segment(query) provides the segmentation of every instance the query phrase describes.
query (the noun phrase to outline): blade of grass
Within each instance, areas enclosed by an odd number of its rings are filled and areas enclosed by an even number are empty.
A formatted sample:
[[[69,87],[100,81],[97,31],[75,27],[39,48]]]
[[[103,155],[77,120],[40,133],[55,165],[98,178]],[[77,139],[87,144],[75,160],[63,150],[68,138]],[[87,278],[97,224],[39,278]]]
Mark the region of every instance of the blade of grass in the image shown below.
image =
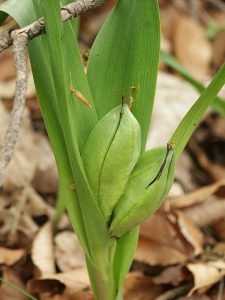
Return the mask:
[[[31,300],[38,300],[38,299],[30,294],[25,290],[14,283],[4,278],[0,277],[0,281],[6,284],[12,288],[13,289],[17,291],[24,296]]]
[[[193,77],[176,59],[176,58],[171,55],[168,53],[162,50],[160,52],[160,56],[161,58],[165,63],[176,71],[187,81],[200,93],[201,93],[205,90],[205,86],[200,82]],[[214,109],[224,117],[225,117],[225,104],[224,100],[217,96],[214,100],[211,105]]]
[[[154,99],[159,57],[160,31],[158,4],[158,0],[145,1],[147,0],[119,0],[114,10],[106,22],[103,26],[96,39],[90,53],[87,74],[88,79],[98,116],[100,118],[115,107],[120,104],[121,99],[111,91],[115,89],[128,97],[130,93],[130,86],[137,87],[137,91],[132,111],[140,124],[142,132],[142,150],[144,150],[150,122]]]
[[[175,143],[174,153],[176,161],[178,159],[184,148],[202,117],[207,109],[211,104],[225,83],[225,63],[217,73],[214,78],[195,103],[187,113],[181,122],[178,126],[171,138],[170,141]]]

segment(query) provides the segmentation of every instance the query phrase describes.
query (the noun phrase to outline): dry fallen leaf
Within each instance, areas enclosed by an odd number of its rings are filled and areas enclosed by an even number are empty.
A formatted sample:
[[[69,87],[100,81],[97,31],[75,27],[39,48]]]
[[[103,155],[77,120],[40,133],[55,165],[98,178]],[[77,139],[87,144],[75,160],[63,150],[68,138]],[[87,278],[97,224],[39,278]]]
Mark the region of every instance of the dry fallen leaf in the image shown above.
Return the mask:
[[[169,198],[167,202],[170,208],[183,208],[200,203],[205,201],[211,196],[217,192],[220,188],[224,188],[225,186],[225,180],[221,180],[213,184],[200,188],[193,192],[189,193],[177,198]]]
[[[54,274],[55,272],[54,250],[53,245],[53,231],[51,222],[47,222],[39,231],[33,241],[33,243],[31,253],[32,259],[35,266],[37,267],[39,275],[41,278],[49,274]]]
[[[196,22],[191,18],[184,15],[179,15],[176,19],[176,24],[174,28],[174,34],[173,38],[175,55],[181,64],[196,78],[203,81],[208,78],[210,69],[209,69],[212,57],[212,49],[211,45],[204,35],[204,31],[200,24]]]
[[[7,168],[3,185],[4,189],[10,192],[27,185],[33,180],[35,180],[36,172],[41,172],[42,178],[42,184],[44,180],[44,186],[43,191],[45,191],[47,186],[51,187],[50,193],[54,191],[52,187],[56,188],[58,183],[58,176],[52,151],[47,138],[39,133],[34,132],[32,128],[28,112],[26,108],[23,118],[15,151],[12,160]],[[0,101],[0,145],[2,145],[9,121],[9,114]],[[42,191],[41,184],[40,182],[38,186],[40,191]],[[49,169],[51,172],[51,176],[49,176]],[[42,166],[44,162],[46,166]]]
[[[90,285],[87,269],[83,268],[70,272],[53,274],[44,276],[40,279],[33,279],[28,283],[28,287],[29,291],[33,293],[37,293],[41,295],[47,294],[45,299],[56,299],[51,297],[58,294],[62,294],[62,299],[70,299],[71,296],[75,297],[80,292],[84,291],[88,292]],[[83,299],[79,297],[74,299]]]
[[[177,224],[179,227],[179,229],[183,236],[186,240],[193,248],[193,254],[197,256],[199,254],[202,252],[202,249],[204,241],[204,237],[202,233],[189,218],[188,218],[180,211],[176,211],[177,220]]]
[[[57,265],[59,268],[61,272],[67,272],[86,266],[85,259],[82,248],[81,247],[79,241],[74,232],[68,231],[63,231],[55,236],[54,240],[55,244],[55,252],[54,250]]]
[[[25,250],[23,249],[11,249],[0,247],[0,266],[1,264],[5,265],[10,266],[14,264],[20,260],[25,254]]]
[[[216,260],[218,261],[214,261],[202,263],[192,263],[187,265],[187,267],[192,274],[193,274],[194,280],[194,286],[190,292],[189,295],[191,295],[194,291],[198,290],[198,291],[201,295],[202,291],[203,293],[208,289],[214,284],[218,282],[219,280],[225,276],[225,261],[223,260]]]
[[[146,149],[152,148],[161,145],[166,145],[172,134],[183,117],[188,110],[198,97],[196,90],[183,80],[167,73],[159,72],[158,74],[156,94],[152,118],[151,126],[147,143]]]
[[[199,227],[202,227],[207,226],[218,220],[223,219],[225,215],[225,200],[220,200],[215,197],[211,197],[210,200],[206,201],[199,205],[194,206],[189,208],[185,208],[183,211],[186,217]]]
[[[166,214],[161,211],[153,216],[153,217],[142,225],[141,230],[141,236],[135,256],[135,259],[140,262],[151,265],[158,265],[165,266],[185,262],[190,258],[202,252],[203,236],[201,231],[180,212],[173,212]]]
[[[187,256],[178,250],[166,245],[141,237],[139,241],[138,246],[135,253],[135,260],[139,262],[147,264],[152,266],[156,265],[165,266],[174,264],[178,263],[182,263],[186,261],[187,260]]]
[[[171,284],[175,286],[177,286],[185,279],[187,279],[187,273],[186,275],[183,269],[183,265],[182,264],[178,264],[180,265],[171,266],[164,269],[159,275],[154,277],[153,280],[154,283],[158,285],[163,284]]]

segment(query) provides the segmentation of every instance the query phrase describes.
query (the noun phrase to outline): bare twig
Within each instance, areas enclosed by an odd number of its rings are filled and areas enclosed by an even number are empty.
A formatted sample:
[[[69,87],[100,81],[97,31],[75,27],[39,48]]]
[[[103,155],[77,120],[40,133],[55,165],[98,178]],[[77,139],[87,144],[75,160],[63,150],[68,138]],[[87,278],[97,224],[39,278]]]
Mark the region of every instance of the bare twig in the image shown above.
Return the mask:
[[[45,19],[41,18],[40,19],[27,26],[20,29],[15,30],[11,32],[7,32],[3,34],[0,38],[0,52],[1,52],[10,47],[13,43],[13,34],[14,32],[21,33],[26,33],[26,36],[27,34],[29,41],[45,32],[45,27],[44,20]],[[62,21],[64,22],[83,14],[95,8],[102,6],[106,1],[107,0],[77,0],[74,4],[74,2],[65,6],[61,8],[61,13]]]
[[[13,106],[10,119],[10,123],[6,134],[3,146],[0,153],[0,185],[1,187],[6,167],[11,159],[15,146],[21,122],[25,104],[26,93],[27,83],[27,71],[26,52],[26,48],[28,40],[27,34],[18,34],[17,32],[13,32],[12,36],[13,40],[13,48],[14,60],[16,68],[17,76],[15,95]]]

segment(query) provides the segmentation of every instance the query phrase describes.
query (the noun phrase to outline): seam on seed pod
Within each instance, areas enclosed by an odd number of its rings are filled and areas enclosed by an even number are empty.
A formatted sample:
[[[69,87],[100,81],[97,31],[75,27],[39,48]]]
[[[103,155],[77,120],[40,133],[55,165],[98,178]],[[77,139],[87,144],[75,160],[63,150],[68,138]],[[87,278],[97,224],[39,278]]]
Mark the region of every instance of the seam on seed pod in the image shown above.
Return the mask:
[[[114,225],[112,221],[111,232],[112,236],[120,236],[127,231],[128,231],[145,220],[153,213],[156,211],[164,199],[166,194],[165,192],[170,188],[169,184],[172,183],[171,177],[172,178],[174,174],[171,173],[171,166],[174,166],[174,155],[173,149],[169,149],[169,154],[166,154],[166,162],[169,158],[169,161],[162,179],[154,184],[150,185],[146,192],[139,196],[137,201],[134,202],[134,205],[131,206],[128,211],[124,211],[124,219],[121,215],[119,220],[114,222]],[[148,204],[151,199],[154,199],[152,206],[145,210],[145,206]],[[161,183],[164,185],[160,188]],[[151,196],[150,193],[153,193]],[[157,193],[153,196],[154,193]]]
[[[97,199],[98,204],[99,202],[100,195],[101,183],[101,177],[105,162],[110,149],[115,138],[117,133],[120,126],[123,115],[124,107],[125,104],[123,102],[121,105],[121,109],[119,117],[119,121],[117,127],[113,136],[112,137],[111,142],[110,142],[107,150],[103,159],[102,165],[99,173],[98,191],[97,196],[98,194]]]

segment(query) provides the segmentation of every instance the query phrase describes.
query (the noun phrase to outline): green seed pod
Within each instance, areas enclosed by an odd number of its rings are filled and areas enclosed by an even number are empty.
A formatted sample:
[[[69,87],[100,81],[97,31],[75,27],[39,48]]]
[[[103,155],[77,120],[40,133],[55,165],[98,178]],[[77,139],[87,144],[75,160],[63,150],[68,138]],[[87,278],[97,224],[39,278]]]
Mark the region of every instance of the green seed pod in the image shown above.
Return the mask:
[[[82,156],[85,170],[94,195],[104,216],[105,216],[107,223],[111,216],[114,207],[121,196],[124,190],[130,174],[134,167],[139,157],[141,148],[141,138],[140,127],[137,121],[130,111],[127,105],[122,104],[114,109],[101,119],[91,133],[85,146],[84,152]]]
[[[159,207],[169,191],[173,182],[174,177],[175,163],[172,146],[171,144],[166,148],[157,148],[147,152],[142,155],[130,176],[125,191],[118,202],[113,212],[113,216],[110,228],[110,234],[114,237],[120,237],[135,226],[140,224],[152,215]]]

